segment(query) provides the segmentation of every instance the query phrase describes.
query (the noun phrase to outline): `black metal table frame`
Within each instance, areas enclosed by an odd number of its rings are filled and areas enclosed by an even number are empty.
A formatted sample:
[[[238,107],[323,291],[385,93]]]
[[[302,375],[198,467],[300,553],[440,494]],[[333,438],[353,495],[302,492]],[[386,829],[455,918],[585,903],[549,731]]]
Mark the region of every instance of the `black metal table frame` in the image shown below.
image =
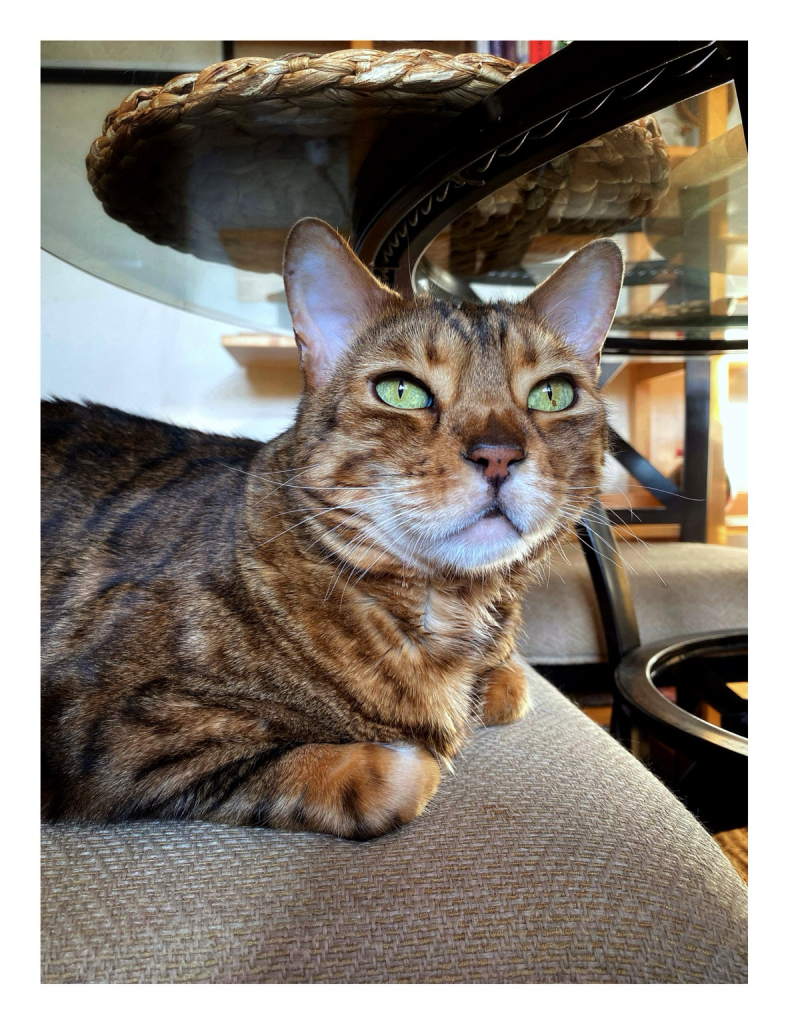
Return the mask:
[[[403,146],[401,127],[392,146],[392,133],[384,133],[362,165],[355,187],[353,225],[356,252],[382,279],[400,288],[410,287],[413,265],[434,238],[461,213],[517,177],[632,120],[732,80],[736,83],[743,120],[746,126],[746,43],[701,42],[687,43],[591,43],[575,42],[514,78],[426,139],[417,132],[409,148]]]

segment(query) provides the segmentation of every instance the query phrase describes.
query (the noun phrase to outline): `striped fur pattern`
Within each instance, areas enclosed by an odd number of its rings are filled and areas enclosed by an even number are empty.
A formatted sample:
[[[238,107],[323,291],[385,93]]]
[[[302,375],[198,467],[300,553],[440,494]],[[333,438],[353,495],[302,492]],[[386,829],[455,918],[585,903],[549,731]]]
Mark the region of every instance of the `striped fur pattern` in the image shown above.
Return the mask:
[[[511,722],[527,711],[526,677],[515,650],[523,589],[552,544],[565,535],[598,487],[605,447],[605,412],[595,384],[599,345],[588,351],[555,323],[556,284],[543,303],[452,306],[426,297],[406,300],[378,285],[330,228],[314,220],[295,227],[288,249],[285,281],[304,366],[305,388],[294,426],[269,443],[205,434],[90,404],[43,402],[42,651],[42,805],[45,819],[115,822],[148,816],[319,831],[356,840],[380,835],[419,816],[474,726]],[[393,371],[423,382],[434,399],[429,408],[403,410],[381,402],[373,383]],[[557,372],[572,380],[577,395],[571,408],[555,413],[530,411],[526,400],[533,385]],[[516,447],[524,455],[494,477],[472,454]],[[348,322],[316,323],[338,285],[343,288]]]

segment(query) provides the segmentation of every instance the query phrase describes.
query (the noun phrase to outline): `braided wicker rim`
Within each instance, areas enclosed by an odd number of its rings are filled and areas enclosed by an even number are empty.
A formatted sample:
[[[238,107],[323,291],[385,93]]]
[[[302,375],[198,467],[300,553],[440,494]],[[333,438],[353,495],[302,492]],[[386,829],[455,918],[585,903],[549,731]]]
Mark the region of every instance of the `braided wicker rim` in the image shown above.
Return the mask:
[[[211,259],[263,270],[253,251],[260,241],[249,235],[250,254],[227,253],[228,233],[244,232],[250,222],[228,222],[219,208],[209,214],[189,207],[181,186],[193,157],[226,147],[247,147],[252,162],[266,161],[267,148],[277,136],[348,137],[357,165],[374,139],[391,121],[419,116],[452,118],[531,66],[486,54],[449,55],[425,48],[392,51],[349,49],[321,55],[301,53],[275,58],[243,58],[217,63],[195,73],[176,76],[163,86],[136,89],[105,117],[102,135],[94,141],[86,158],[88,180],[107,213],[155,242]],[[606,152],[615,164],[631,149],[645,168],[635,178],[655,195],[667,188],[668,159],[660,134],[639,121],[590,144],[587,159],[598,160]],[[584,168],[574,168],[571,186],[587,192],[592,184],[618,196],[623,186],[603,165],[586,184],[576,179]],[[508,227],[480,212],[466,219],[469,235],[486,225],[495,237],[508,232]],[[238,185],[244,168],[236,164],[222,186],[229,195]],[[278,251],[262,259],[266,269],[274,269],[279,258]],[[320,215],[318,210],[293,211],[293,219],[307,212]]]
[[[209,128],[231,127],[236,134],[257,137],[280,124],[292,131],[323,135],[353,130],[361,116],[375,117],[393,110],[407,112],[445,108],[463,109],[479,100],[531,65],[515,65],[506,59],[484,54],[447,55],[433,50],[405,49],[391,52],[351,49],[323,55],[292,54],[277,58],[244,58],[216,63],[199,72],[177,76],[164,85],[135,90],[104,118],[103,134],[92,143],[87,159],[88,175],[92,185],[127,152],[138,138],[148,138],[180,128],[187,136]]]

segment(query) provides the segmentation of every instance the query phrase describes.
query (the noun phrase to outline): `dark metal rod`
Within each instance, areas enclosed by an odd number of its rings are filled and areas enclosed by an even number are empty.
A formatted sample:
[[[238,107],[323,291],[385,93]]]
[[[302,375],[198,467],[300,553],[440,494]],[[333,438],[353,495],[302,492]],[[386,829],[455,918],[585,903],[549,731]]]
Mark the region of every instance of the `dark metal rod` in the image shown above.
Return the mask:
[[[613,428],[609,428],[610,440],[610,450],[613,455],[639,483],[651,491],[657,499],[672,512],[680,515],[683,509],[682,492],[673,481],[666,477],[632,446],[617,433]]]
[[[414,140],[413,148],[404,148],[398,139],[395,160],[391,159],[392,140],[388,140],[387,160],[381,159],[382,136],[367,158],[357,181],[354,209],[355,248],[363,260],[380,273],[400,262],[396,254],[383,255],[400,224],[430,196],[435,199],[429,210],[405,228],[413,254],[422,253],[432,239],[460,213],[513,178],[630,120],[730,79],[734,69],[717,52],[715,43],[574,43],[510,81],[436,131]],[[495,150],[499,155],[479,185],[463,184],[462,172]],[[525,144],[510,157],[501,156],[501,146],[526,131],[532,131]],[[615,89],[617,94],[593,112],[586,110],[589,98]],[[667,68],[664,76],[651,73],[661,67]],[[645,87],[656,79],[657,86]]]
[[[577,533],[582,545],[598,602],[606,640],[608,660],[611,666],[615,668],[627,652],[640,645],[637,621],[628,580],[616,548],[615,539],[605,510],[599,501],[595,500],[588,512],[577,525]]]
[[[685,388],[685,431],[682,490],[687,500],[683,511],[681,533],[681,541],[705,543],[707,533],[707,504],[709,457],[710,403],[711,369],[710,358],[688,360],[686,365]]]

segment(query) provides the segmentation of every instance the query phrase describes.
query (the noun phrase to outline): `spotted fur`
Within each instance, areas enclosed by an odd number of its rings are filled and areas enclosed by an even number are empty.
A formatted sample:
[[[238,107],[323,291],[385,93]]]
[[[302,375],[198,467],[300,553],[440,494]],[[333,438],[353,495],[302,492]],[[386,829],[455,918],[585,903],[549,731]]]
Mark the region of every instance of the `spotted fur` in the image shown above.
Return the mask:
[[[528,707],[524,671],[515,651],[522,592],[552,543],[565,536],[598,487],[605,448],[605,415],[596,384],[599,342],[584,349],[567,327],[563,299],[573,272],[526,304],[452,305],[428,298],[404,299],[378,285],[327,226],[307,220],[291,234],[284,273],[305,372],[305,389],[294,426],[269,443],[213,436],[99,406],[43,402],[42,651],[42,806],[47,820],[121,821],[140,817],[181,818],[319,831],[357,839],[379,835],[420,815],[475,724],[513,721]],[[396,370],[427,384],[435,400],[430,408],[406,411],[385,406],[374,390],[375,379]],[[574,381],[577,400],[562,413],[537,413],[527,408],[529,390],[557,372]],[[525,453],[503,480],[489,481],[471,455],[480,446],[516,445]],[[323,279],[347,292],[348,322],[315,328],[311,320],[331,301],[320,290]],[[596,262],[616,263],[612,243],[597,243]]]

